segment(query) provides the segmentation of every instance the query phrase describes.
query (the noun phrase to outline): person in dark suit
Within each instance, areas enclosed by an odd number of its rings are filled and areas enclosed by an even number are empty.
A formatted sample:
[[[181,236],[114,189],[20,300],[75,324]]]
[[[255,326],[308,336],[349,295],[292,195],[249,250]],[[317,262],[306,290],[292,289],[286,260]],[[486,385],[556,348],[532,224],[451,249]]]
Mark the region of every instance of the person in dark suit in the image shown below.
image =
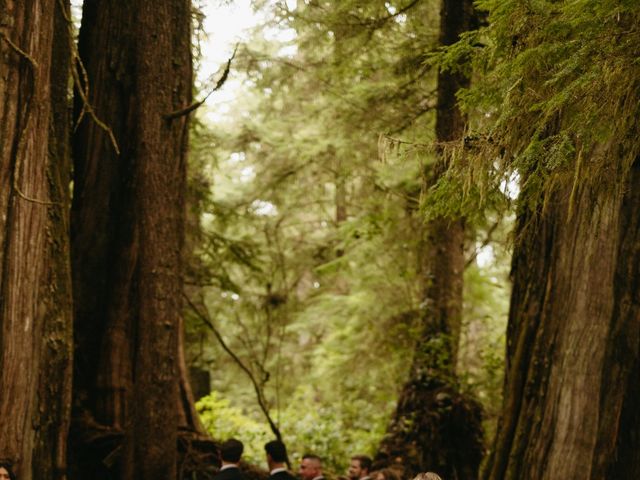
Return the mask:
[[[277,440],[273,440],[265,444],[265,449],[268,467],[270,474],[268,480],[297,480],[286,468],[288,458],[286,448],[283,442]]]
[[[215,475],[214,480],[246,480],[246,478],[239,468],[238,465],[243,452],[243,445],[241,441],[231,438],[222,443],[219,449],[219,456],[221,463],[221,467],[218,473]]]

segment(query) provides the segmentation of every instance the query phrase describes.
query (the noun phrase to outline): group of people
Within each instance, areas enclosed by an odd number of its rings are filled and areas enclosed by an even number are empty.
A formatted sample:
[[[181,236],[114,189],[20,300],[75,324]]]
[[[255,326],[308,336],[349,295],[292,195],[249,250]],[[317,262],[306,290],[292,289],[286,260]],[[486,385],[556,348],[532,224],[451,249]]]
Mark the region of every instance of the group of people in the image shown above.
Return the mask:
[[[295,477],[287,468],[288,457],[285,445],[276,439],[265,444],[266,459],[269,471],[269,480],[325,480],[322,468],[322,461],[319,456],[312,454],[307,454],[302,457],[298,473],[300,478]],[[213,480],[247,480],[244,474],[240,471],[239,464],[244,448],[242,442],[236,439],[228,439],[220,445],[218,453],[221,466]],[[365,455],[356,455],[351,458],[347,476],[339,477],[338,480],[401,480],[398,474],[391,467],[372,471],[372,459]],[[0,462],[0,480],[16,480],[16,477],[8,463]],[[417,475],[413,480],[442,480],[440,476],[432,472],[425,472]]]
[[[269,480],[325,480],[323,473],[322,462],[321,458],[314,454],[306,454],[302,457],[298,472],[299,478],[295,477],[287,468],[288,457],[285,445],[280,441],[274,440],[265,444],[266,459],[269,472]],[[214,480],[246,480],[245,475],[240,471],[239,464],[244,448],[242,442],[236,439],[228,439],[220,445],[219,451],[220,469]],[[339,477],[338,480],[401,480],[399,475],[392,468],[384,468],[376,470],[372,470],[373,463],[371,458],[365,455],[354,455],[350,460],[347,476]],[[425,472],[417,475],[413,480],[443,480],[434,472]]]
[[[313,454],[307,454],[302,457],[298,473],[300,478],[295,477],[287,468],[288,457],[285,445],[276,439],[265,444],[266,459],[269,471],[269,480],[326,480],[323,474],[321,457]],[[228,439],[220,445],[218,453],[221,466],[213,480],[248,480],[240,470],[239,464],[244,448],[242,442],[236,439]],[[372,471],[372,459],[365,455],[355,455],[351,459],[346,476],[337,478],[340,480],[401,480],[398,474],[391,467]],[[16,480],[16,477],[8,463],[0,462],[0,480]],[[413,480],[442,480],[440,476],[432,472],[425,472],[417,475]]]

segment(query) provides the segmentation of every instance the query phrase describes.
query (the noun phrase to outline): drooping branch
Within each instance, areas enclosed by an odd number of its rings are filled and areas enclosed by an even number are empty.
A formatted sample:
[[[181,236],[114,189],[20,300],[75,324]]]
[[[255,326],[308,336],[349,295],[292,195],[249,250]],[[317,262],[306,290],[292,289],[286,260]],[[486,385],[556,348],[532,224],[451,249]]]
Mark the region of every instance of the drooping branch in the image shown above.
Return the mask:
[[[91,118],[108,136],[116,154],[120,154],[119,147],[112,130],[109,126],[99,119],[94,109],[89,100],[89,85],[87,73],[78,51],[78,47],[73,38],[73,23],[71,18],[62,3],[62,0],[59,0],[59,4],[68,27],[70,33],[69,38],[69,42],[72,58],[72,66],[71,70],[73,81],[82,102],[82,109],[76,123],[76,129],[87,112]]]
[[[268,423],[272,432],[279,441],[282,441],[282,435],[278,427],[272,418],[267,407],[262,387],[251,370],[235,353],[226,342],[207,313],[204,312],[195,305],[188,295],[183,294],[184,298],[191,309],[205,326],[210,329],[223,349],[233,360],[247,376],[251,382],[257,397],[258,404]]]
[[[169,121],[189,114],[204,104],[209,97],[223,86],[228,78],[230,72],[231,64],[237,53],[238,46],[236,46],[232,55],[227,62],[226,66],[221,76],[216,83],[215,87],[201,100],[193,103],[186,107],[165,115],[164,118]]]
[[[27,61],[30,68],[31,76],[31,91],[25,100],[22,115],[23,120],[23,125],[18,138],[18,144],[15,151],[16,159],[12,184],[14,190],[19,197],[26,201],[37,204],[51,206],[57,205],[58,206],[63,205],[59,202],[54,202],[47,200],[42,200],[28,196],[27,194],[23,192],[20,186],[21,176],[22,157],[20,153],[24,145],[27,130],[31,114],[33,97],[39,65],[32,55],[31,55],[12,41],[4,31],[0,31],[0,36],[11,48],[15,53]]]

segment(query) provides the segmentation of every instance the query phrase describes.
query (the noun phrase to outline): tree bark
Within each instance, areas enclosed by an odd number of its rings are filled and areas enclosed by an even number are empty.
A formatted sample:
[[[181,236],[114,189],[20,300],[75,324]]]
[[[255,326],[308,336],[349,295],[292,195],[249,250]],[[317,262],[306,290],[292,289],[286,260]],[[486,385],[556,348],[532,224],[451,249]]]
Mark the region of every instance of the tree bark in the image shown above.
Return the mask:
[[[406,476],[413,476],[420,471],[435,470],[449,480],[477,478],[479,466],[483,452],[481,416],[481,408],[476,402],[458,392],[455,369],[462,314],[464,259],[464,220],[460,218],[442,218],[429,221],[422,229],[419,256],[423,297],[420,314],[421,332],[417,342],[409,377],[401,392],[395,414],[381,445],[379,455],[391,462],[403,463]],[[456,97],[457,91],[470,85],[470,79],[461,72],[439,71],[436,125],[436,138],[439,145],[460,140],[464,134],[467,120],[458,107]],[[473,17],[473,8],[471,0],[443,0],[441,8],[440,45],[454,44],[461,34],[471,28]],[[438,161],[427,174],[423,189],[428,190],[435,185],[447,167],[447,148],[438,147]]]
[[[637,381],[640,374],[640,161],[636,160],[630,169],[618,166],[619,147],[608,147],[614,181],[603,181],[596,185],[582,184],[574,191],[570,180],[554,190],[545,210],[520,212],[512,269],[513,285],[507,343],[507,370],[503,410],[492,455],[483,476],[487,479],[605,479],[640,478],[640,388]]]
[[[69,9],[68,2],[55,0],[27,0],[20,2],[0,1],[0,218],[0,417],[2,421],[0,432],[0,453],[14,463],[20,479],[65,479],[66,438],[70,416],[72,342],[71,293],[68,235],[69,179],[68,118],[67,91],[69,75],[69,31],[61,8]]]
[[[177,439],[179,423],[196,428],[193,411],[179,411],[191,401],[181,401],[180,394],[189,394],[180,378],[179,355],[182,279],[182,251],[184,239],[186,150],[188,145],[188,115],[169,119],[170,114],[191,104],[192,70],[190,44],[190,2],[186,0],[165,1],[137,0],[131,2],[86,0],[78,45],[89,81],[89,99],[99,118],[112,129],[121,154],[116,152],[103,128],[84,117],[73,140],[75,167],[72,219],[72,247],[77,355],[74,399],[73,456],[74,478],[113,478],[139,480],[177,477]],[[77,95],[75,116],[80,119],[83,105]]]

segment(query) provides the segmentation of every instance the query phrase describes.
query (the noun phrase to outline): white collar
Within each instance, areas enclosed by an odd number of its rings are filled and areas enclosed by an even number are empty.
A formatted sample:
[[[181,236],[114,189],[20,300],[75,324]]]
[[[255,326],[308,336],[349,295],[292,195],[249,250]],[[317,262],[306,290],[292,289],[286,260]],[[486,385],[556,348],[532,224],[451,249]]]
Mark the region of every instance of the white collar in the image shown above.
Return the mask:
[[[220,468],[220,472],[221,471],[232,468],[239,468],[237,464],[229,463],[224,465]]]
[[[277,467],[279,468],[274,468],[274,469],[270,471],[270,475],[274,475],[276,473],[282,472],[287,470],[283,467]]]

